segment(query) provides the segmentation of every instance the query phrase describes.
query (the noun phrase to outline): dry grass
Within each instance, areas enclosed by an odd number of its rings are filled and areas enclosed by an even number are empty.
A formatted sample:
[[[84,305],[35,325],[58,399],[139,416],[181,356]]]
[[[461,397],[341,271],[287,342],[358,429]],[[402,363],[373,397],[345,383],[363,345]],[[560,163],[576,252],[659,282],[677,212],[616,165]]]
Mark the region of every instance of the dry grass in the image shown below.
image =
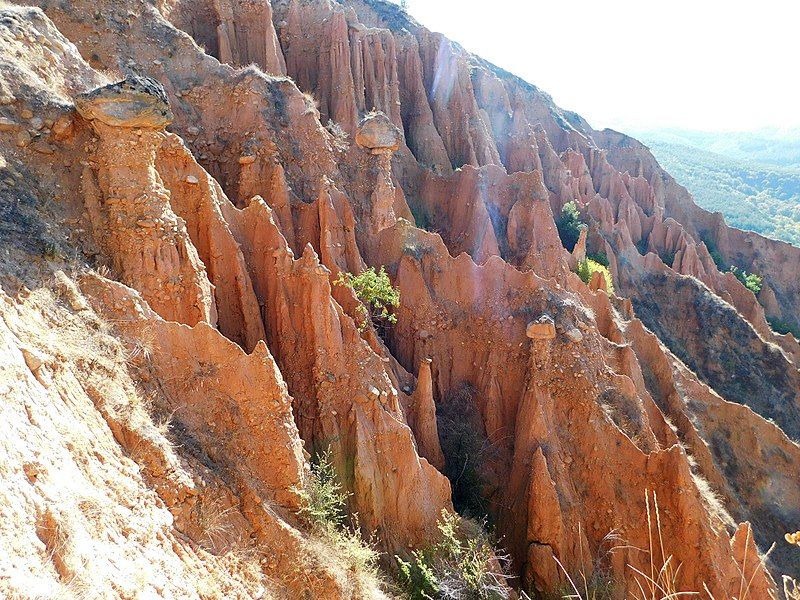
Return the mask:
[[[656,491],[645,490],[645,499],[647,522],[648,548],[644,549],[622,544],[615,545],[607,551],[606,555],[625,549],[632,549],[644,552],[649,556],[648,564],[643,570],[629,563],[626,565],[632,574],[633,589],[629,589],[626,596],[630,600],[676,600],[701,597],[701,592],[680,590],[679,581],[682,566],[673,555],[666,552],[660,512]],[[570,590],[560,597],[575,600],[602,600],[615,597],[613,584],[601,580],[589,578],[582,571],[572,578],[561,562],[556,558],[558,565],[569,583]],[[741,564],[737,566],[740,575],[737,593],[723,600],[749,600],[753,582],[760,569],[752,566],[754,561],[759,561],[764,568],[764,558],[757,556],[748,556],[751,531],[748,527],[745,543],[745,553]],[[704,583],[703,590],[709,600],[717,600]],[[797,594],[800,590],[791,579],[788,584]],[[612,541],[619,541],[620,537],[613,533],[606,537]],[[800,600],[800,596],[791,596],[788,591],[786,595],[788,600]],[[746,575],[748,568],[752,569],[750,576]],[[785,589],[789,578],[784,578]]]
[[[237,530],[232,523],[231,518],[236,510],[222,499],[207,492],[200,499],[196,515],[197,523],[202,532],[201,546],[215,554],[222,553],[234,546],[231,542]]]
[[[309,92],[303,92],[303,98],[305,102],[306,106],[306,114],[318,114],[319,110],[319,103],[317,99]]]
[[[739,572],[739,584],[738,593],[729,600],[747,600],[750,596],[752,584],[756,576],[762,569],[766,571],[766,567],[764,563],[766,556],[763,558],[757,555],[753,557],[748,556],[751,539],[750,537],[752,529],[748,527],[744,546],[745,550],[741,565],[737,565]],[[752,567],[752,574],[748,577],[746,576],[748,565],[758,561],[760,568]],[[713,594],[709,591],[708,587],[704,584],[704,589],[710,600],[717,600]]]

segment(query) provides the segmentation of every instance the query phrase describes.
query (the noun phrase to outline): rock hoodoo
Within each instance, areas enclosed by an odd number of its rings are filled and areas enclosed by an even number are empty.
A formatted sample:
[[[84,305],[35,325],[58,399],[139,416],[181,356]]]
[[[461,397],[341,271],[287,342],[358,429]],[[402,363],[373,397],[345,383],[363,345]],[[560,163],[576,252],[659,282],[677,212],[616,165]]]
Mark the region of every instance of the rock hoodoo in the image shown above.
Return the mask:
[[[769,322],[800,328],[800,249],[732,228],[700,209],[639,142],[612,130],[597,131],[541,91],[421,26],[397,6],[382,0],[35,0],[39,8],[0,3],[0,394],[4,411],[0,426],[0,506],[8,507],[0,537],[0,596],[58,597],[88,590],[104,596],[206,598],[386,598],[373,564],[399,579],[397,556],[410,562],[437,547],[447,523],[456,523],[465,549],[488,543],[478,521],[493,523],[493,543],[476,564],[494,574],[506,554],[505,576],[492,579],[497,597],[557,592],[570,578],[585,576],[631,598],[666,562],[675,569],[674,591],[738,598],[745,577],[757,599],[778,598],[774,577],[799,572],[800,554],[783,537],[800,523],[800,346],[792,334],[774,333]],[[572,202],[584,227],[572,254],[563,247],[556,221]],[[379,328],[362,312],[389,284],[401,300]],[[714,263],[720,260],[764,276],[757,296]],[[375,290],[344,283],[370,268],[387,276]],[[468,585],[455,569],[436,559],[429,567],[441,581]],[[609,268],[584,283],[575,271],[592,257]],[[340,491],[343,501],[319,507],[319,488]]]

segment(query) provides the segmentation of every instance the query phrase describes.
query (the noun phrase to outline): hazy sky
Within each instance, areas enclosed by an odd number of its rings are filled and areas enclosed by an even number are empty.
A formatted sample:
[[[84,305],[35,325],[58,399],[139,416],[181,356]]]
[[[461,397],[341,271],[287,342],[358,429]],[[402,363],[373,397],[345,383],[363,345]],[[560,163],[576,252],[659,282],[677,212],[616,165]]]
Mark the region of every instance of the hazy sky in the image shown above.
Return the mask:
[[[552,95],[558,106],[578,112],[596,128],[638,129],[663,126],[710,130],[741,130],[765,127],[797,127],[800,123],[800,0],[668,0],[529,0],[409,0],[409,12],[425,26],[443,33],[471,51],[528,80]]]

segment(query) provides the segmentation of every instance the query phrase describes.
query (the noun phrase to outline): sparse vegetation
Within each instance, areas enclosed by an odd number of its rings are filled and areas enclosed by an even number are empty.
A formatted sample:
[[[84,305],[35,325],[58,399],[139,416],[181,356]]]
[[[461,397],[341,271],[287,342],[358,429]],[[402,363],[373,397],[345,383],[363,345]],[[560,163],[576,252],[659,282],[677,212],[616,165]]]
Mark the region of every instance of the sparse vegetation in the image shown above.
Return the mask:
[[[566,598],[580,600],[611,600],[617,597],[617,585],[609,573],[608,563],[614,551],[623,547],[622,541],[617,531],[611,531],[601,541],[593,558],[588,548],[584,547],[579,533],[578,541],[578,552],[584,564],[592,564],[591,574],[587,576],[583,569],[576,574],[570,575],[559,560],[555,559],[558,566],[567,580],[567,584],[556,592],[543,594],[533,590],[529,592],[538,600],[560,600]],[[523,600],[530,600],[531,596],[523,592]],[[581,527],[579,522],[579,532]]]
[[[755,273],[749,273],[746,271],[735,266],[732,266],[729,271],[748,289],[756,295],[760,292],[763,286],[763,278]]]
[[[761,290],[763,286],[763,278],[759,275],[755,273],[749,273],[745,270],[740,268],[735,265],[728,267],[724,259],[717,249],[713,241],[704,238],[703,241],[707,248],[711,257],[718,269],[723,273],[727,271],[731,272],[748,289],[757,295]]]
[[[306,106],[306,113],[318,113],[319,109],[319,104],[315,97],[311,93],[307,92],[303,92],[303,98],[305,102]]]
[[[583,282],[588,285],[594,272],[598,272],[602,274],[606,284],[606,288],[609,294],[613,294],[614,292],[613,279],[610,272],[607,267],[588,257],[586,260],[578,262],[577,269],[577,273]]]
[[[797,339],[800,340],[800,328],[787,323],[781,319],[776,317],[767,317],[767,320],[771,328],[776,332],[784,335],[790,333]]]
[[[609,267],[610,262],[606,253],[602,251],[595,253],[587,253],[587,258],[592,260],[600,264],[605,267]]]
[[[557,229],[562,243],[566,249],[572,252],[579,238],[581,229],[587,225],[582,220],[575,200],[565,204],[556,223]]]
[[[364,588],[374,588],[378,579],[378,554],[362,537],[356,521],[349,522],[346,510],[349,494],[344,491],[338,481],[329,450],[318,455],[312,463],[310,476],[301,494],[303,505],[300,511],[300,515],[313,535],[353,574]]]
[[[404,593],[412,600],[460,599],[467,600],[502,600],[509,597],[506,581],[508,577],[498,565],[505,561],[504,557],[499,556],[483,527],[477,522],[443,510],[437,525],[441,536],[440,541],[426,549],[415,551],[408,562],[396,556],[399,567],[399,581]]]
[[[332,120],[329,120],[326,126],[326,128],[333,138],[333,144],[336,149],[342,151],[346,151],[350,145],[348,133],[344,130],[340,124]]]
[[[482,494],[485,483],[480,470],[492,453],[492,446],[482,433],[483,425],[475,400],[476,389],[468,384],[448,394],[436,405],[437,422],[441,446],[445,459],[445,474],[451,482],[452,496],[454,507],[460,514],[480,519],[486,518],[487,507]]]
[[[329,450],[317,455],[316,460],[312,462],[311,472],[308,483],[301,492],[303,503],[300,514],[310,527],[320,529],[338,529],[344,526],[346,515],[346,509],[348,494],[343,491],[336,478],[336,474],[331,459]]]
[[[668,266],[672,267],[674,263],[676,254],[671,251],[665,251],[661,253],[660,252],[659,256],[663,263]]]
[[[365,331],[370,322],[380,331],[397,322],[397,318],[393,312],[400,304],[400,293],[398,289],[392,286],[383,266],[376,272],[373,266],[357,275],[342,272],[335,282],[336,285],[346,285],[352,288],[358,298],[362,303],[358,310],[364,318],[359,325],[359,331]]]

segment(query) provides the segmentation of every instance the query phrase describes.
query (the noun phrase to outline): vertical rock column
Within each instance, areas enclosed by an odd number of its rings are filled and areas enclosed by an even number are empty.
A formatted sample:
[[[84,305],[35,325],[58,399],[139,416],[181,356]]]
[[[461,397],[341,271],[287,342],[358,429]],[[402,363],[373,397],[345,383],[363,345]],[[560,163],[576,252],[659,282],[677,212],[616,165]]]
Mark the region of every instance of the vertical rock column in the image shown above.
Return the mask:
[[[370,177],[375,175],[375,183],[367,205],[363,207],[360,222],[365,234],[368,248],[368,254],[372,254],[372,244],[370,240],[382,230],[393,225],[397,221],[394,210],[395,190],[392,180],[391,158],[402,142],[402,133],[383,112],[374,112],[367,115],[359,124],[355,138],[357,145],[369,153],[367,164]]]
[[[185,224],[171,209],[169,193],[164,187],[155,167],[156,152],[165,138],[164,129],[172,119],[165,92],[159,83],[151,79],[129,76],[126,80],[99,88],[78,97],[76,104],[78,112],[91,123],[97,136],[92,162],[95,178],[85,172],[84,181],[87,206],[97,240],[113,263],[123,282],[139,291],[154,310],[165,319],[193,325],[201,321],[216,325],[216,312],[211,285],[206,275],[205,268],[189,238]]]
[[[555,484],[551,477],[538,433],[547,428],[541,420],[545,416],[533,417],[539,411],[548,411],[542,405],[547,396],[535,382],[537,376],[533,376],[526,396],[531,408],[538,407],[538,411],[526,411],[535,420],[526,427],[521,428],[523,434],[517,436],[516,444],[519,451],[525,454],[534,451],[530,463],[530,474],[527,489],[527,524],[525,540],[527,547],[525,578],[529,585],[539,591],[555,589],[562,583],[556,560],[565,561],[564,551],[564,525]],[[526,336],[531,339],[531,374],[540,374],[550,369],[552,343],[556,336],[555,323],[549,315],[544,315],[527,325]]]
[[[426,357],[420,364],[416,390],[412,397],[412,413],[409,417],[410,424],[416,441],[419,454],[426,459],[439,470],[443,471],[445,467],[445,459],[440,445],[436,415],[436,408],[433,395],[433,385],[431,365],[432,360]]]

